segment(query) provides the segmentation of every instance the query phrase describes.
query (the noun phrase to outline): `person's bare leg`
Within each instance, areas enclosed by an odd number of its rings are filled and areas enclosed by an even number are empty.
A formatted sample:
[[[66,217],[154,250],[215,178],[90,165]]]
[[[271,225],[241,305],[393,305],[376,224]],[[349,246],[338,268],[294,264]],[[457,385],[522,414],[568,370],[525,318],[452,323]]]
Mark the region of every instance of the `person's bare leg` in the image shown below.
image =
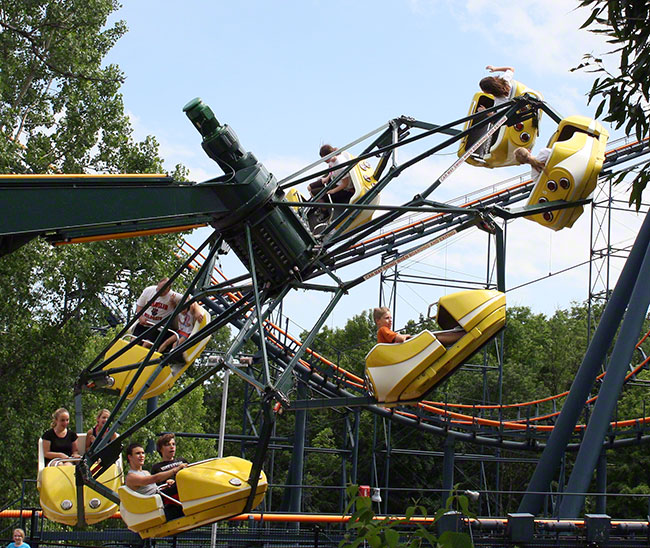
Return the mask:
[[[176,349],[175,348],[186,340],[188,339],[185,337],[180,337],[180,339],[173,344],[172,349]]]
[[[158,350],[161,353],[168,347],[176,340],[176,336],[172,335],[166,340],[162,343]]]
[[[448,346],[452,345],[465,335],[465,332],[461,331],[455,331],[451,332],[446,332],[436,333],[436,337],[440,343],[444,345],[444,346]]]

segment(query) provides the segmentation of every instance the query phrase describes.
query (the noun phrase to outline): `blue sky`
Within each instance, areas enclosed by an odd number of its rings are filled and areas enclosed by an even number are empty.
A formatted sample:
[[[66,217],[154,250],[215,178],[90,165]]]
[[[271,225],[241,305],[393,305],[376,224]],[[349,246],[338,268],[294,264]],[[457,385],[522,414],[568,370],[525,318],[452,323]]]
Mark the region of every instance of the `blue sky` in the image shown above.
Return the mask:
[[[221,122],[233,126],[245,148],[252,151],[279,179],[317,159],[318,147],[326,141],[340,147],[402,113],[440,125],[464,116],[487,64],[515,66],[515,78],[542,92],[547,101],[562,114],[593,115],[595,105],[587,106],[586,96],[592,76],[568,70],[579,63],[584,52],[601,54],[608,49],[593,34],[577,30],[588,15],[566,0],[533,0],[520,3],[478,0],[280,1],[196,1],[139,0],[128,2],[115,16],[126,21],[129,30],[109,55],[108,62],[118,63],[126,75],[123,96],[138,138],[151,134],[157,137],[168,169],[181,162],[190,169],[191,179],[200,181],[220,174],[218,167],[203,154],[199,136],[181,111],[184,104],[197,95],[210,105]],[[572,229],[555,233],[521,219],[508,225],[507,285],[511,287],[589,259],[589,213],[585,213]],[[412,273],[484,279],[486,268],[485,235],[466,233],[405,265]],[[508,304],[530,305],[536,311],[547,313],[588,297],[587,268],[582,268],[509,293]],[[455,159],[454,149],[421,163],[398,179],[382,196],[383,203],[402,203],[435,180]],[[520,168],[492,170],[463,165],[432,197],[439,200],[451,199],[527,171]],[[399,289],[397,326],[425,311],[428,305],[449,289],[420,287]],[[341,325],[349,316],[377,304],[378,284],[372,280],[344,299],[328,324]],[[301,293],[290,296],[286,308],[299,325],[307,326],[324,303],[323,296]],[[635,214],[626,214],[615,222],[617,242],[629,244],[639,222]],[[536,148],[545,145],[555,126],[546,118]],[[242,268],[230,258],[223,263],[227,273],[235,276]]]

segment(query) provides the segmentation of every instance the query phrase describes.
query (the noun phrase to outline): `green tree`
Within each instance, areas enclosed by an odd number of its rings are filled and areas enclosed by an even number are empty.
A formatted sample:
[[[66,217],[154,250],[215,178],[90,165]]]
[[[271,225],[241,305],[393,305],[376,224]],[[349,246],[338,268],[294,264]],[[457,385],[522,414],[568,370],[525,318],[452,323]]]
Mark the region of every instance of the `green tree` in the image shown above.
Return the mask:
[[[362,375],[365,367],[365,357],[367,353],[376,343],[376,327],[372,318],[372,310],[354,316],[347,321],[344,328],[331,329],[324,325],[311,347],[318,353],[344,368],[358,375]],[[306,338],[306,333],[302,333],[302,338]]]
[[[113,241],[54,248],[36,239],[0,261],[0,331],[5,344],[0,345],[0,396],[4,404],[0,415],[5,433],[0,465],[12,472],[0,478],[4,501],[19,495],[21,479],[36,475],[36,442],[40,433],[49,427],[49,415],[59,406],[73,407],[73,383],[104,341],[95,329],[106,327],[106,296],[113,293],[119,300],[117,315],[125,315],[142,288],[176,269],[180,263],[175,253],[178,236],[161,236],[153,238]],[[136,143],[119,91],[124,77],[117,66],[104,64],[104,56],[127,29],[122,21],[107,25],[108,17],[119,5],[113,0],[61,0],[56,2],[34,0],[0,2],[0,172],[23,173],[161,173],[164,167],[153,136]],[[151,431],[166,429],[176,422],[179,429],[198,429],[205,419],[202,391],[195,392],[170,411],[169,417],[151,425]],[[95,410],[102,407],[112,408],[111,397],[85,394],[87,424],[75,426],[84,431],[92,425]],[[206,448],[187,443],[187,454],[199,456],[206,454]],[[184,177],[187,171],[179,165],[174,175]]]
[[[596,117],[605,112],[604,120],[612,123],[616,129],[623,127],[627,135],[635,134],[639,140],[647,137],[650,126],[648,115],[650,108],[650,7],[647,2],[639,2],[616,0],[580,0],[579,5],[592,11],[582,27],[607,38],[613,49],[600,58],[588,53],[584,56],[583,61],[576,69],[585,69],[598,75],[589,93],[589,100],[599,100]],[[632,181],[632,191],[630,195],[630,204],[634,203],[639,210],[642,202],[642,194],[650,178],[650,161],[646,161],[636,172]],[[628,168],[616,175],[614,180],[617,184],[634,169]],[[611,72],[608,68],[606,61],[612,58],[618,65],[617,70]]]

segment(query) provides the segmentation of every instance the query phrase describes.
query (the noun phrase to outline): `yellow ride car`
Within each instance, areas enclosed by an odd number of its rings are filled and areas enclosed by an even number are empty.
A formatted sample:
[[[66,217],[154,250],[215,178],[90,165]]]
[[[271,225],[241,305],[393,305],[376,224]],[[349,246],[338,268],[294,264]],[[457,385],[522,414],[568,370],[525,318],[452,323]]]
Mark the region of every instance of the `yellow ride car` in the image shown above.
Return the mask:
[[[349,204],[356,204],[377,182],[374,177],[374,170],[368,161],[365,160],[358,163],[350,170],[349,174],[354,187],[354,193],[350,200]],[[373,210],[362,210],[349,227],[346,228],[345,232],[364,224],[372,219],[374,212]],[[310,229],[314,234],[320,232],[316,227],[323,222],[316,219],[316,207],[307,211],[306,219]],[[286,201],[293,202],[306,201],[294,187],[289,190],[286,195]],[[328,220],[323,224],[327,225],[330,221],[341,213],[341,209],[331,209]],[[368,205],[379,205],[381,196],[377,195]],[[337,229],[348,217],[347,215],[342,222],[337,225]]]
[[[176,473],[176,482],[178,489],[178,499],[181,503],[184,516],[168,521],[165,516],[162,496],[158,494],[145,496],[125,486],[120,487],[118,491],[120,498],[120,515],[130,530],[137,532],[142,538],[171,536],[202,525],[234,516],[243,512],[251,490],[248,480],[252,465],[250,461],[231,456],[232,457],[210,459],[192,464]],[[266,492],[268,484],[265,475],[262,471],[255,493],[253,508],[260,504]]]
[[[533,148],[538,132],[538,127],[541,111],[537,110],[536,116],[510,126],[502,125],[497,132],[493,134],[486,149],[486,153],[482,155],[476,154],[467,158],[466,162],[475,166],[492,168],[516,165],[513,154],[514,150],[519,147]],[[488,109],[494,105],[494,95],[479,92],[474,95],[468,114],[471,115],[477,113],[480,105]],[[462,156],[477,140],[487,132],[487,126],[467,134],[460,142],[458,153],[458,157]],[[536,98],[543,100],[542,94],[529,88],[520,82],[514,81],[516,85],[515,97],[527,93]],[[481,120],[476,118],[466,122],[463,129],[466,130]],[[493,115],[495,121],[501,116]],[[479,150],[485,148],[480,146]]]
[[[201,354],[211,338],[209,335],[182,353],[183,361],[177,364],[168,364],[159,373],[143,396],[144,400],[161,394],[170,388],[185,371]],[[113,373],[110,369],[142,363],[150,350],[140,345],[134,345],[107,364],[104,369],[109,375],[103,388],[123,394],[138,369],[134,369]],[[126,398],[132,399],[149,379],[157,367],[157,363],[146,366]],[[105,356],[106,360],[130,344],[132,336],[127,335],[114,343],[107,351]],[[201,321],[195,321],[190,338],[206,326],[211,320],[210,314],[203,310],[203,317]],[[154,351],[150,360],[158,360],[163,356],[159,353]]]
[[[504,327],[505,323],[506,301],[504,293],[494,290],[470,290],[454,293],[443,297],[438,301],[437,322],[445,330],[457,330],[462,327],[462,336],[447,348],[436,338],[436,334],[426,330],[402,343],[393,344],[379,343],[366,355],[366,376],[370,392],[381,404],[395,404],[419,401],[432,389],[441,382]]]
[[[546,163],[544,172],[541,173],[530,195],[526,205],[557,201],[570,202],[587,198],[594,191],[605,157],[605,149],[609,133],[600,123],[591,118],[575,115],[563,119],[548,143],[551,153]],[[583,211],[583,205],[570,208],[561,209],[525,217],[556,231],[566,227],[572,227]]]
[[[61,459],[54,459],[45,466],[45,462],[42,444],[43,440],[39,438],[38,453],[38,464],[37,487],[39,491],[40,505],[45,516],[52,521],[72,526],[77,525],[78,521],[77,502],[77,489],[75,475],[75,466],[66,464],[76,464],[79,458]],[[101,521],[115,514],[118,509],[116,504],[85,485],[83,489],[84,505],[84,517],[86,524],[93,524]],[[117,491],[122,484],[122,463],[121,458],[98,477],[98,481],[113,491]],[[83,454],[85,447],[85,440],[86,434],[78,434],[78,441],[79,452]]]

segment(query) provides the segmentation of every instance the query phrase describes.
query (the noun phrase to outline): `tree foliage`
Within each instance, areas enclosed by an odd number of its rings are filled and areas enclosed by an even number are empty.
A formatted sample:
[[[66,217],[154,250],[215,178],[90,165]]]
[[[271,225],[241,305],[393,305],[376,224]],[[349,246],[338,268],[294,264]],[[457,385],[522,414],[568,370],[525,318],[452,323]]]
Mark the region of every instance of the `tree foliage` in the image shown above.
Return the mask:
[[[588,28],[591,32],[604,36],[613,48],[602,57],[586,54],[581,64],[573,70],[582,69],[598,74],[589,93],[589,100],[599,100],[596,117],[605,112],[604,120],[612,123],[616,129],[623,127],[627,135],[635,134],[638,141],[647,137],[650,127],[648,116],[650,112],[650,7],[647,2],[639,2],[619,0],[580,0],[579,5],[592,11],[582,28]],[[638,210],[641,206],[642,194],[650,179],[650,162],[646,161],[633,177],[630,204],[634,203]],[[607,61],[613,57],[618,65],[616,72],[608,70]],[[628,168],[615,176],[615,183],[622,181],[632,168]]]
[[[0,413],[4,436],[0,465],[11,472],[0,477],[4,501],[20,494],[22,478],[35,478],[37,437],[49,427],[50,414],[61,405],[73,410],[73,386],[80,372],[106,342],[97,330],[106,328],[108,315],[124,318],[141,289],[179,267],[176,251],[177,236],[162,236],[144,239],[120,240],[54,248],[37,239],[0,260],[0,330],[4,344],[0,345],[0,397],[5,405]],[[107,26],[108,16],[119,6],[114,0],[36,0],[22,1],[8,0],[0,5],[0,173],[159,173],[164,170],[154,137],[136,142],[119,90],[124,77],[117,66],[102,64],[106,54],[127,28],[122,21]],[[202,393],[199,389],[141,434],[152,437],[156,430],[202,428],[206,417]],[[93,426],[96,409],[113,407],[112,397],[86,393],[84,397],[85,425],[74,425],[74,411],[70,427],[84,431]],[[189,456],[205,457],[206,448],[196,441],[183,444]],[[187,172],[180,165],[175,174],[182,178]],[[144,412],[144,402],[133,418]],[[111,306],[108,299],[111,295],[117,299]]]
[[[463,532],[445,531],[437,537],[431,530],[445,513],[452,511],[460,511],[464,516],[475,517],[469,510],[469,502],[467,496],[454,493],[447,499],[445,504],[430,516],[430,522],[425,525],[421,521],[429,516],[428,509],[417,501],[412,501],[405,511],[403,518],[397,519],[376,516],[370,498],[358,494],[359,489],[357,485],[351,485],[348,489],[349,503],[344,514],[353,510],[350,519],[346,524],[347,531],[338,548],[356,548],[360,546],[370,546],[374,548],[419,548],[423,546],[434,546],[442,548],[469,548],[473,546],[470,534]]]

